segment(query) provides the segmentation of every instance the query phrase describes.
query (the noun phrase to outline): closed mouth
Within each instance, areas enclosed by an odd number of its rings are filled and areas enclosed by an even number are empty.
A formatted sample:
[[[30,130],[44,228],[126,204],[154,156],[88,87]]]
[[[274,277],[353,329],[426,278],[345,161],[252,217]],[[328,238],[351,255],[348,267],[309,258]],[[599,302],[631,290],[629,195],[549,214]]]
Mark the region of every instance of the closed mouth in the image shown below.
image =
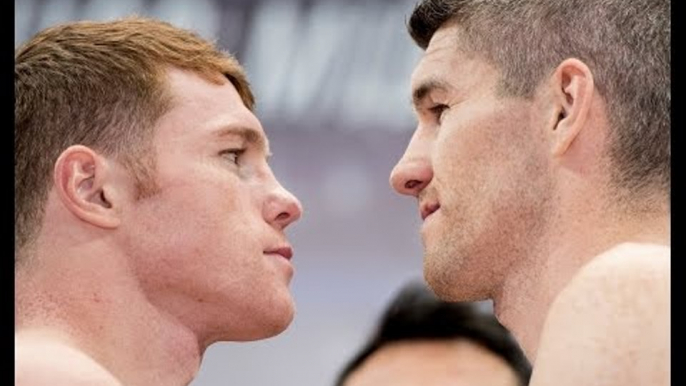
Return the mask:
[[[289,246],[283,246],[285,247],[280,247],[264,251],[265,254],[274,254],[279,255],[283,257],[287,260],[291,260],[291,259],[293,255],[293,251],[291,247]]]

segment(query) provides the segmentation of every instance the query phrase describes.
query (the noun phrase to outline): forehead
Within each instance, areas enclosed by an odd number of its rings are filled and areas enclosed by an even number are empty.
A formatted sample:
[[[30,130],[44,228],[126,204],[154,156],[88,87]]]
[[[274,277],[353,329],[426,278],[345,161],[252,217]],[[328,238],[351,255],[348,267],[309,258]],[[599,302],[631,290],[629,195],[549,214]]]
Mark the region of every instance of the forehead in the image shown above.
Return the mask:
[[[469,88],[477,86],[482,86],[484,77],[496,77],[498,73],[495,68],[482,58],[472,52],[462,49],[459,38],[460,30],[458,24],[450,23],[438,29],[433,35],[425,52],[412,74],[411,86],[414,93],[423,87],[442,84],[446,86],[462,88]]]
[[[420,61],[415,70],[415,75],[428,67],[435,67],[440,64],[449,65],[453,60],[458,48],[457,43],[457,36],[458,30],[456,25],[449,25],[439,28],[433,35]]]
[[[171,97],[171,107],[159,120],[157,125],[156,136],[159,140],[171,139],[188,140],[195,138],[203,138],[209,135],[219,135],[231,131],[241,133],[246,136],[248,140],[267,143],[267,138],[259,121],[255,116],[244,104],[236,89],[230,81],[226,80],[219,84],[213,83],[195,73],[175,68],[169,68],[166,72],[166,84]]]
[[[394,342],[384,346],[370,356],[359,369],[352,373],[346,386],[389,385],[405,386],[421,384],[428,386],[516,386],[517,380],[512,369],[505,361],[495,354],[479,345],[463,339],[454,340],[427,340]]]

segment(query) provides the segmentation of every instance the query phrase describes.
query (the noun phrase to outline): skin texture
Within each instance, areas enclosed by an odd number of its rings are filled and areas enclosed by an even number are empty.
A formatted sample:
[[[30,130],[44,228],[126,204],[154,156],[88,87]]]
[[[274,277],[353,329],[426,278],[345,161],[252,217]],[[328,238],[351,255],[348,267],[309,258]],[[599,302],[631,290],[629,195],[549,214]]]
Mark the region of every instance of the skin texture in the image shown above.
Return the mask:
[[[282,229],[300,216],[301,209],[298,201],[278,184],[267,163],[268,145],[259,121],[243,105],[233,87],[226,83],[221,87],[214,87],[201,78],[176,71],[169,73],[172,89],[185,90],[176,94],[177,107],[160,119],[156,140],[157,175],[156,181],[161,190],[160,194],[137,202],[124,220],[134,225],[122,240],[143,290],[157,307],[168,310],[203,335],[204,340],[249,340],[267,337],[282,331],[291,321],[295,307],[288,287],[294,269],[286,259],[277,255],[265,255],[265,251],[289,245]],[[240,130],[251,129],[263,143],[251,143],[241,135],[224,130]],[[241,155],[221,153],[227,150],[246,149]]]
[[[454,27],[437,31],[412,77],[412,89],[418,90],[434,83],[440,83],[419,99],[415,97],[415,107],[419,124],[405,154],[392,173],[391,184],[401,193],[415,195],[421,207],[441,205],[422,223],[421,234],[425,249],[424,270],[427,281],[440,296],[447,299],[478,300],[493,296],[493,289],[515,262],[523,260],[531,252],[524,241],[536,237],[546,223],[546,209],[552,194],[548,177],[549,172],[539,133],[529,129],[537,123],[530,112],[534,107],[530,101],[499,98],[496,90],[498,71],[477,58],[455,55]],[[406,185],[413,179],[423,183],[409,190]],[[442,113],[431,109],[446,105]]]
[[[594,384],[601,378],[605,385],[624,385],[626,380],[646,379],[643,384],[665,384],[670,372],[663,359],[668,356],[668,343],[663,332],[669,316],[668,291],[664,290],[665,278],[669,276],[670,215],[668,195],[658,190],[636,202],[636,212],[618,205],[611,181],[612,172],[607,150],[610,129],[605,101],[596,88],[592,70],[582,61],[572,58],[563,61],[540,81],[531,99],[503,96],[498,87],[499,71],[475,52],[465,52],[459,44],[460,26],[449,22],[435,33],[413,75],[412,84],[418,126],[405,153],[391,173],[391,184],[397,192],[417,198],[420,212],[426,216],[421,229],[424,246],[424,276],[431,287],[442,299],[458,301],[492,298],[497,319],[513,333],[535,367],[531,385]],[[656,354],[657,359],[644,366],[635,353],[637,347]],[[578,363],[606,363],[602,366],[569,366],[578,357]],[[634,302],[651,305],[648,310],[625,305]],[[607,376],[611,372],[623,372],[622,377]],[[655,288],[649,296],[641,288]],[[648,265],[653,275],[642,275]],[[636,330],[645,333],[637,342]],[[613,263],[595,264],[610,259]],[[603,307],[597,307],[600,295]],[[648,296],[649,302],[638,301]]]
[[[157,193],[139,200],[133,177],[123,165],[84,146],[73,146],[65,150],[55,164],[54,183],[47,202],[44,223],[31,259],[15,272],[16,337],[40,331],[41,341],[47,345],[57,344],[79,352],[102,368],[126,385],[188,385],[199,368],[204,350],[216,341],[241,341],[268,338],[283,331],[293,319],[294,305],[289,288],[294,271],[288,255],[285,228],[300,217],[302,209],[298,200],[278,183],[267,162],[268,141],[258,120],[243,104],[232,83],[214,84],[192,73],[170,68],[165,75],[173,101],[172,108],[157,122],[151,151],[155,155]],[[16,369],[30,367],[30,362],[19,362]]]
[[[358,386],[387,385],[406,386],[415,385],[438,386],[517,386],[518,382],[514,372],[503,359],[477,344],[463,339],[456,340],[423,340],[392,342],[381,348],[371,356],[355,371],[346,379],[345,386]]]
[[[104,368],[82,352],[72,347],[68,343],[44,336],[39,332],[33,332],[26,334],[17,334],[15,341],[15,385],[54,385],[58,384],[69,385],[84,385],[123,386],[117,379]]]
[[[652,244],[626,244],[618,246],[600,255],[582,269],[557,298],[552,306],[543,331],[539,351],[539,359],[532,375],[531,385],[561,384],[566,385],[592,384],[601,386],[608,385],[670,385],[670,249],[664,246]],[[565,360],[560,359],[561,353],[566,353]],[[576,315],[587,315],[583,319]],[[596,296],[600,290],[603,296]]]

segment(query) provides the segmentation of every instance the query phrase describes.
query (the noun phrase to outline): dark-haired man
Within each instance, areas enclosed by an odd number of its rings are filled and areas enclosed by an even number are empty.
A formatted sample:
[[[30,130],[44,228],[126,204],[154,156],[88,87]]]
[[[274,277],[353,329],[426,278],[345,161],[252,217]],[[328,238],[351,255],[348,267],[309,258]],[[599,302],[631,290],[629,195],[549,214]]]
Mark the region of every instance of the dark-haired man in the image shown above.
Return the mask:
[[[391,174],[391,183],[398,192],[416,197],[423,222],[421,232],[425,250],[424,275],[433,290],[443,299],[464,301],[493,298],[496,316],[515,335],[534,366],[532,385],[667,385],[670,377],[669,344],[670,210],[670,2],[665,0],[501,0],[424,0],[415,9],[408,23],[411,36],[425,52],[412,77],[412,93],[419,124],[403,156]]]
[[[422,284],[411,282],[404,286],[388,306],[371,338],[339,375],[337,386],[409,386],[413,385],[436,386],[450,385],[479,386],[527,386],[532,369],[519,346],[509,333],[492,314],[482,311],[473,303],[452,303],[441,301]]]

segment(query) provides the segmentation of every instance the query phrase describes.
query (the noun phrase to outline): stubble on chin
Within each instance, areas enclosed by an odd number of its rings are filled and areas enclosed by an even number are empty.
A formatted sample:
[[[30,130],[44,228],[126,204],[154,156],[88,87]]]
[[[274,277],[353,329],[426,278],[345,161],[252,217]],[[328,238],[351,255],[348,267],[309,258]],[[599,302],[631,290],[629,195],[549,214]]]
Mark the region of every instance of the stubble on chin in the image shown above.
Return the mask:
[[[441,240],[438,245],[424,245],[423,271],[425,280],[434,293],[441,299],[450,301],[459,300],[460,296],[456,296],[455,291],[457,286],[453,279],[453,271],[461,266],[461,256],[450,253],[446,250],[446,244],[451,241],[445,240]]]
[[[477,251],[473,248],[481,243],[479,239],[468,241],[472,235],[471,230],[467,228],[449,229],[447,233],[436,239],[430,244],[424,243],[424,252],[423,269],[425,281],[438,297],[447,301],[478,301],[488,299],[488,283],[492,283],[491,265],[482,253],[486,250]]]

